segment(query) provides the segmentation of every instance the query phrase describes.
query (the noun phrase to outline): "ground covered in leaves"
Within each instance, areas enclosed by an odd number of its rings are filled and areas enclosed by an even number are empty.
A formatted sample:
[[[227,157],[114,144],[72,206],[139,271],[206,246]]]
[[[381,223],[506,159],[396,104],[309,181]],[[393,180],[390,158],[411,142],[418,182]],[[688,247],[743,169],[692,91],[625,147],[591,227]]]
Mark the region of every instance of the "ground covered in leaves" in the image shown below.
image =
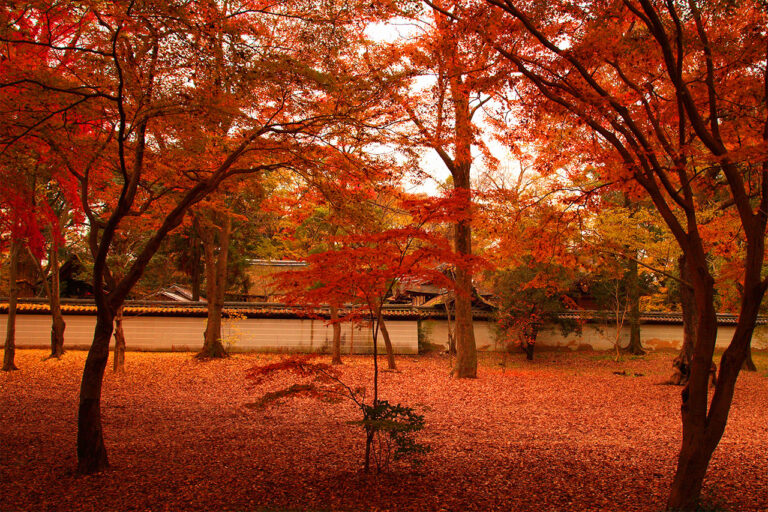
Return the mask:
[[[290,398],[265,410],[247,407],[266,392],[291,384],[291,378],[253,388],[244,376],[250,367],[279,360],[279,356],[238,355],[222,361],[199,362],[186,353],[127,353],[125,374],[106,373],[103,397],[103,421],[111,469],[87,478],[74,474],[77,398],[85,352],[68,352],[61,361],[44,361],[44,351],[17,350],[18,372],[0,374],[0,510],[390,510],[394,511],[587,510],[663,510],[680,442],[679,388],[657,385],[669,376],[672,354],[659,353],[617,363],[601,353],[541,353],[533,363],[522,362],[520,355],[483,354],[478,380],[450,380],[448,356],[398,357],[399,371],[381,373],[381,397],[417,407],[427,418],[419,439],[433,448],[418,465],[398,462],[384,475],[362,473],[364,439],[360,428],[348,422],[361,419],[352,403],[329,404],[308,398]],[[713,459],[705,485],[705,500],[712,509],[738,511],[768,510],[768,355],[757,356],[759,371],[740,375],[728,427]],[[342,375],[350,385],[370,385],[373,367],[369,356],[346,357]]]

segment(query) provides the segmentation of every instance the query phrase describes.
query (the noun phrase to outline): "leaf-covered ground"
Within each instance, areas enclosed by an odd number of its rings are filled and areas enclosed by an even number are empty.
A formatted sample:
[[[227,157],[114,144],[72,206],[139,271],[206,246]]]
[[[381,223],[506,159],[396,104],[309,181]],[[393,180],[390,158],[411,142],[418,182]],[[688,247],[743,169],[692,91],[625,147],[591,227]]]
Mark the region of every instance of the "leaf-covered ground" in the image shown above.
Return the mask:
[[[395,511],[586,510],[662,510],[680,442],[679,388],[656,385],[668,377],[672,354],[658,354],[617,363],[598,353],[541,353],[531,365],[517,355],[483,354],[478,380],[450,380],[448,356],[398,357],[399,373],[384,372],[381,377],[382,398],[423,408],[427,424],[419,439],[433,448],[418,466],[400,463],[383,476],[362,473],[363,437],[359,428],[346,422],[360,418],[351,403],[329,404],[306,398],[292,398],[263,411],[245,406],[290,380],[252,388],[244,377],[248,367],[278,360],[279,356],[238,355],[226,360],[200,363],[183,353],[127,353],[125,375],[106,374],[103,398],[103,419],[111,470],[87,478],[74,474],[78,385],[86,353],[69,351],[61,361],[43,361],[45,351],[17,351],[19,371],[0,375],[0,510],[391,510]],[[743,511],[768,510],[768,355],[757,357],[759,371],[740,376],[728,427],[712,462],[705,485],[706,502],[719,510]],[[370,357],[345,358],[344,378],[353,385],[369,385],[372,369]]]

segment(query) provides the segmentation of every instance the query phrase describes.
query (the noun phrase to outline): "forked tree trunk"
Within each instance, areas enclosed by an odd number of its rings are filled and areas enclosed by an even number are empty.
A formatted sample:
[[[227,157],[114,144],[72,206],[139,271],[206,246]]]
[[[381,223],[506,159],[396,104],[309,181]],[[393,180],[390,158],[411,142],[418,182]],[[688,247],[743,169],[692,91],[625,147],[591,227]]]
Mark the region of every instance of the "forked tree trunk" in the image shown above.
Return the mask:
[[[116,311],[114,322],[115,322],[114,337],[115,341],[113,353],[113,372],[118,373],[123,372],[124,368],[126,344],[123,327],[123,305]]]
[[[748,239],[741,309],[736,328],[730,344],[722,356],[714,393],[710,404],[708,395],[709,379],[717,333],[717,319],[714,307],[714,281],[708,271],[706,259],[701,252],[695,262],[687,258],[693,286],[697,318],[696,327],[696,339],[691,365],[691,373],[688,385],[684,388],[681,408],[683,428],[683,439],[676,472],[667,505],[669,510],[694,510],[698,505],[703,480],[711,457],[723,434],[734,394],[736,380],[746,358],[762,300],[765,293],[765,284],[760,280],[764,255],[764,218],[760,229]]]
[[[633,355],[644,355],[645,351],[642,346],[641,340],[640,323],[640,305],[639,274],[637,261],[630,259],[628,263],[629,266],[627,274],[628,296],[630,309],[629,310],[630,341],[626,351]]]
[[[10,250],[9,273],[9,304],[3,362],[2,371],[13,371],[18,369],[15,364],[15,331],[18,290],[18,266],[20,257],[21,243],[16,240],[12,240]]]
[[[109,306],[103,305],[97,308],[97,319],[93,342],[88,353],[81,383],[78,419],[77,451],[78,459],[78,471],[82,474],[92,474],[100,471],[108,467],[108,461],[103,436],[100,403],[103,378],[109,355],[109,346],[113,330],[114,314]]]
[[[49,299],[52,323],[51,332],[51,351],[50,358],[60,358],[64,352],[64,334],[66,325],[61,311],[60,290],[60,267],[58,253],[58,248],[52,243],[49,256],[51,281],[49,292]],[[41,278],[45,281],[45,275]]]
[[[207,308],[208,317],[204,337],[204,344],[197,358],[222,358],[228,355],[222,343],[222,314],[227,273],[227,260],[231,230],[231,217],[224,215],[222,225],[219,229],[218,243],[219,247],[218,259],[215,253],[216,239],[215,232],[216,228],[205,227],[199,231],[203,240],[206,274]]]
[[[388,370],[397,370],[396,365],[393,348],[388,330],[385,322],[382,316],[380,320],[379,326],[384,342],[386,351],[388,366]]]
[[[339,315],[338,306],[334,305],[330,305],[330,313],[333,333],[332,348],[332,364],[337,364],[335,365],[343,364],[341,357],[341,326],[339,322]]]

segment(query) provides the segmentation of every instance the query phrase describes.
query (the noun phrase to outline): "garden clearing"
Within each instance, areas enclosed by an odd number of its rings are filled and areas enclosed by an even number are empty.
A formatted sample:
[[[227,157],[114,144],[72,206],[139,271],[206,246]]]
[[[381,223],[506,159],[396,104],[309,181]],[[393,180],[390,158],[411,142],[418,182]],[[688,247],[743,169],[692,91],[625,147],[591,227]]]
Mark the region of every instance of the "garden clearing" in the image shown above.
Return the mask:
[[[651,511],[663,510],[681,442],[680,388],[658,384],[670,376],[673,353],[657,353],[616,363],[600,352],[543,352],[530,364],[519,354],[481,354],[478,380],[454,380],[449,377],[451,362],[447,355],[398,356],[399,372],[381,372],[380,392],[383,399],[416,407],[427,419],[418,439],[432,448],[419,464],[396,462],[386,474],[362,473],[364,433],[350,422],[361,418],[352,402],[327,403],[307,398],[288,398],[263,410],[247,407],[266,392],[290,385],[296,377],[286,374],[279,381],[255,387],[244,377],[249,368],[281,359],[276,355],[239,354],[227,359],[199,362],[188,353],[127,353],[124,374],[106,373],[102,412],[111,469],[88,477],[77,476],[75,447],[79,385],[86,352],[70,351],[60,360],[46,360],[43,350],[18,350],[16,358],[20,371],[0,374],[0,510],[32,510],[378,510],[404,511],[577,510]],[[758,372],[741,372],[726,432],[713,457],[705,484],[704,497],[709,507],[736,512],[768,510],[768,353],[755,354]],[[344,357],[343,377],[349,385],[373,387],[371,356]]]

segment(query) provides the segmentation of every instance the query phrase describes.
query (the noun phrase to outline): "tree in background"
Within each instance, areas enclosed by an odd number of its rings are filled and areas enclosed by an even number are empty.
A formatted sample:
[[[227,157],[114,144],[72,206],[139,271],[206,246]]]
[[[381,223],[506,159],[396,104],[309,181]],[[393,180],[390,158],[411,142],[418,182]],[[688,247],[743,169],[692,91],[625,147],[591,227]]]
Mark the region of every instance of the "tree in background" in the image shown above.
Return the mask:
[[[473,259],[472,237],[473,211],[471,176],[476,157],[472,149],[482,152],[484,164],[491,167],[497,164],[478,134],[484,106],[506,86],[506,77],[500,57],[486,41],[474,33],[474,25],[488,21],[483,17],[466,23],[441,13],[450,6],[428,2],[426,10],[406,11],[400,14],[418,28],[413,35],[391,44],[382,43],[372,46],[371,66],[381,69],[378,79],[388,95],[393,108],[392,139],[402,150],[416,157],[423,148],[434,153],[450,173],[450,186],[463,214],[454,219],[452,236],[456,254],[465,255],[466,262],[453,269],[456,281],[455,324],[456,361],[453,375],[458,378],[474,378],[477,374],[477,358],[472,316],[473,276],[475,270],[469,262]]]

